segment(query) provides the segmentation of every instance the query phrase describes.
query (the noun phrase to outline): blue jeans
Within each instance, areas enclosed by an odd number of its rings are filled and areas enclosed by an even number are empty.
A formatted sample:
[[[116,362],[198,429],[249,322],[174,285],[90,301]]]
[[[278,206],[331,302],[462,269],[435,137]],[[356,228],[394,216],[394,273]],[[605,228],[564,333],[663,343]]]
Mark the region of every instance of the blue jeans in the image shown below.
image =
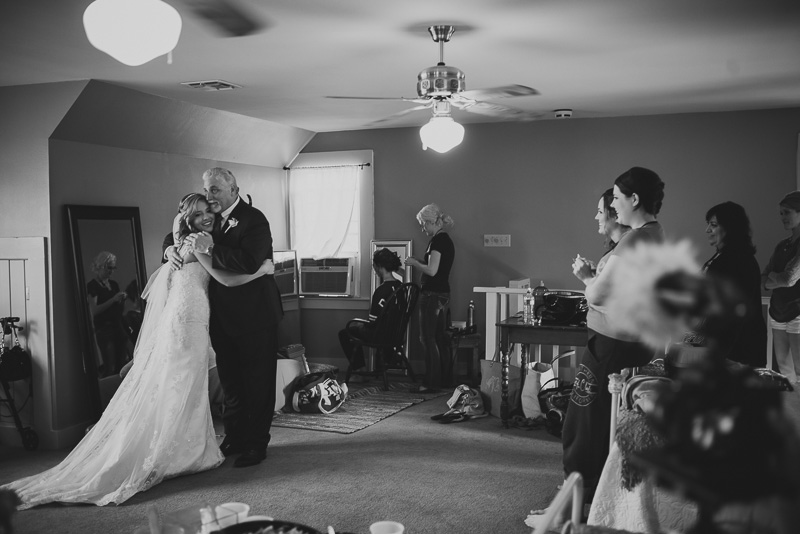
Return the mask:
[[[449,308],[449,294],[422,290],[419,303],[420,338],[424,351],[426,369],[423,385],[429,388],[437,389],[442,387],[445,382],[449,382],[450,362],[450,343],[446,331],[447,326],[446,322]]]

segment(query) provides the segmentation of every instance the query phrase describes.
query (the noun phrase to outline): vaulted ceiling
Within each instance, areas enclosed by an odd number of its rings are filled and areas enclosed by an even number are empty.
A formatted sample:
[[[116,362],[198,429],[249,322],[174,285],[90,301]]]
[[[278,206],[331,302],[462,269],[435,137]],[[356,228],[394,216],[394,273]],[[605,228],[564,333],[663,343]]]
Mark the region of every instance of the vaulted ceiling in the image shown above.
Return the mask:
[[[444,48],[444,62],[464,70],[467,90],[516,84],[535,88],[541,94],[490,100],[552,120],[554,109],[572,108],[573,118],[794,107],[800,106],[800,3],[796,0],[407,0],[228,0],[261,27],[252,34],[229,38],[190,8],[203,0],[165,0],[181,13],[184,28],[169,65],[165,55],[138,67],[127,67],[88,44],[81,17],[90,0],[6,0],[0,4],[0,86],[97,79],[161,96],[319,132],[421,125],[431,116],[428,110],[415,111],[390,120],[381,120],[416,105],[402,100],[365,100],[331,99],[326,96],[416,97],[417,73],[439,62],[439,47],[426,31],[431,24],[453,24],[457,29]],[[242,86],[231,91],[205,91],[186,87],[180,82],[222,80]],[[456,111],[453,116],[462,123],[498,120],[480,114]]]

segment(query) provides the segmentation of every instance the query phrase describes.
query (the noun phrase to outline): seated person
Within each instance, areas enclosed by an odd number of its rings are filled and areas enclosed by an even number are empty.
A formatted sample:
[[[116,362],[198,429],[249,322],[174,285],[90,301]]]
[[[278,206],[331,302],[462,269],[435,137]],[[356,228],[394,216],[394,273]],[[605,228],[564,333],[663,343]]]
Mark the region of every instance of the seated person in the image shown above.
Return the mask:
[[[350,366],[350,370],[354,371],[364,367],[366,363],[364,357],[363,349],[360,345],[355,352],[352,337],[369,342],[374,340],[376,321],[384,309],[385,304],[389,297],[403,284],[398,279],[399,275],[394,274],[400,270],[402,263],[396,253],[386,248],[382,248],[373,254],[373,269],[380,278],[381,282],[373,294],[367,322],[355,323],[339,332],[340,343]]]

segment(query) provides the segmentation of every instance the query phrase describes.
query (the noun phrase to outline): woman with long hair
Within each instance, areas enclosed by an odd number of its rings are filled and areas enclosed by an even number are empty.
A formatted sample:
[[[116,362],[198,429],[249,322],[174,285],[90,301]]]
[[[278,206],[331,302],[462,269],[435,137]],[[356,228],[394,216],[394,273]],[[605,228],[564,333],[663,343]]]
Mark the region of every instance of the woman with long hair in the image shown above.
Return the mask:
[[[582,256],[578,255],[573,263],[573,274],[587,286],[604,267],[607,260],[613,250],[622,237],[631,228],[619,223],[616,211],[611,205],[613,198],[613,188],[608,188],[599,199],[595,218],[598,222],[598,233],[604,237],[607,250],[597,263],[593,262]]]
[[[711,207],[706,214],[706,232],[710,245],[715,248],[715,254],[703,265],[703,270],[707,275],[724,281],[738,296],[744,304],[744,313],[739,314],[740,321],[727,325],[726,333],[718,337],[724,354],[728,359],[755,367],[764,367],[766,363],[766,347],[767,335],[766,326],[762,315],[760,270],[755,256],[756,248],[753,243],[749,218],[741,205],[728,201]]]

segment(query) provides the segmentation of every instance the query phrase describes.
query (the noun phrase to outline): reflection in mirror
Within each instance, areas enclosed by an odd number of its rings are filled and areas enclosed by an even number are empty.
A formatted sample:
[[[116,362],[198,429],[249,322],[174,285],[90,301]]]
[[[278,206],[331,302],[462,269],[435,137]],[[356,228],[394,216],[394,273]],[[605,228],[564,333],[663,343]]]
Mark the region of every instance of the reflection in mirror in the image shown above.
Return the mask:
[[[84,371],[90,384],[89,397],[95,419],[99,417],[121,381],[119,371],[131,359],[143,312],[143,304],[139,296],[146,280],[139,212],[138,207],[112,207],[67,205],[65,210],[70,235],[76,296],[83,354]]]
[[[273,251],[273,261],[275,265],[275,270],[274,277],[282,297],[293,296],[298,295],[298,288],[296,251],[291,250],[287,251]]]

